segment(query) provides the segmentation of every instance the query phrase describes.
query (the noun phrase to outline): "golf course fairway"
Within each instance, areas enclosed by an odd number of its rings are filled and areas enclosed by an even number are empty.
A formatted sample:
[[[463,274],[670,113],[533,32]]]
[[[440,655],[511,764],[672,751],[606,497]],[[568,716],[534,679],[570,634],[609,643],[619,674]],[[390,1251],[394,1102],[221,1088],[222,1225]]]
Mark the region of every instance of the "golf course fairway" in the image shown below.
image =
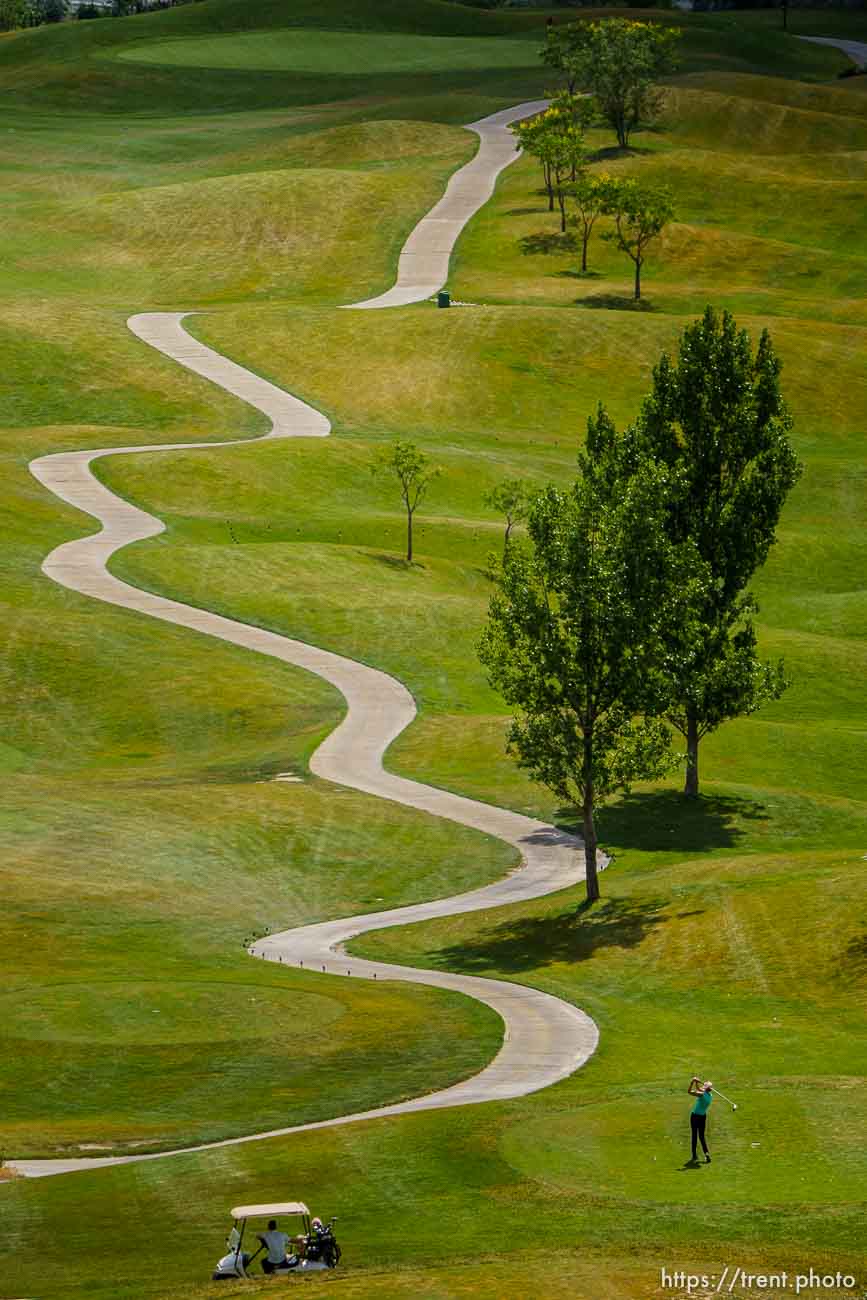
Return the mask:
[[[864,1289],[865,906],[867,605],[864,531],[867,412],[867,77],[840,77],[848,58],[799,34],[867,41],[862,11],[791,10],[786,34],[778,11],[644,12],[681,29],[681,59],[658,123],[618,154],[605,127],[591,128],[592,169],[639,176],[671,188],[677,215],[647,260],[644,311],[629,309],[629,263],[595,236],[585,277],[571,232],[561,237],[532,158],[515,159],[455,243],[447,287],[461,306],[443,312],[427,300],[370,312],[343,309],[391,290],[405,241],[479,145],[463,125],[547,95],[554,75],[537,61],[547,10],[485,10],[433,0],[207,0],[165,11],[0,34],[4,185],[0,424],[4,462],[3,848],[3,1163],[154,1155],[392,1106],[469,1081],[497,1058],[503,1023],[490,1007],[448,990],[250,958],[283,932],[409,907],[521,879],[513,842],[318,774],[314,754],[350,714],[334,685],[286,661],[62,587],[41,572],[51,551],[94,534],[95,521],[47,491],[27,467],[39,458],[116,448],[188,446],[95,459],[97,482],[166,527],[109,559],[110,579],[400,682],[416,716],[386,750],[383,779],[426,787],[574,835],[577,821],[504,753],[508,716],[475,655],[504,525],[483,499],[504,477],[567,484],[588,417],[602,399],[620,426],[635,415],[659,357],[709,302],[774,340],[803,470],[756,588],[761,653],[784,658],[791,686],[781,699],[702,742],[702,798],[684,802],[678,776],[615,801],[602,812],[602,902],[586,910],[579,870],[556,893],[380,930],[348,942],[349,958],[526,988],[592,1020],[600,1045],[584,1066],[539,1091],[46,1178],[3,1178],[4,1296],[152,1299],[209,1296],[232,1205],[299,1198],[337,1224],[344,1260],[326,1284],[344,1296],[635,1299],[688,1293],[664,1282],[673,1273],[732,1279],[739,1300],[759,1294],[748,1275],[852,1275],[858,1287],[800,1286],[800,1295],[845,1297]],[[133,336],[128,318],[180,313],[192,339],[320,413],[330,437],[271,438],[264,413]],[[401,499],[370,467],[395,436],[416,443],[441,470],[417,516],[415,564],[404,564]],[[739,1103],[710,1111],[711,1164],[689,1169],[688,1078],[698,1071]]]

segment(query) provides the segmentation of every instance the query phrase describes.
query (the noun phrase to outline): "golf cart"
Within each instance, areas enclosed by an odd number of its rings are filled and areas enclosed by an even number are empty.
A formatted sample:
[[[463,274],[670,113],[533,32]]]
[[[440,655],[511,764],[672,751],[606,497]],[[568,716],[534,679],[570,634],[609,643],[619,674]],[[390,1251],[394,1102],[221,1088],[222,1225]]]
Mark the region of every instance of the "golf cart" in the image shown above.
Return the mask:
[[[250,1266],[263,1251],[268,1252],[262,1262],[263,1271],[269,1275],[308,1274],[330,1270],[337,1266],[341,1253],[333,1234],[334,1217],[325,1225],[319,1218],[312,1218],[306,1205],[299,1201],[272,1204],[240,1206],[232,1209],[233,1226],[226,1240],[227,1253],[220,1259],[212,1276],[212,1280],[229,1280],[248,1277]],[[284,1234],[273,1233],[271,1243],[267,1238],[269,1234],[255,1234],[259,1244],[255,1253],[249,1254],[242,1249],[248,1220],[276,1220],[278,1216],[300,1218],[300,1232],[288,1238],[288,1244],[295,1248],[278,1262],[272,1260],[274,1238]]]

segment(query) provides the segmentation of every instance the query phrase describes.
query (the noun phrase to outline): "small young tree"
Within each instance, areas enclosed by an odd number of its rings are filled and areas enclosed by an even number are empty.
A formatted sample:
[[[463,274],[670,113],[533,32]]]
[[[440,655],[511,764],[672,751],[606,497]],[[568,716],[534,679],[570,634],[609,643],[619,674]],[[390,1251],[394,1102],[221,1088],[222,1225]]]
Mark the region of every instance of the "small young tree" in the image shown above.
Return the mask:
[[[522,480],[512,479],[504,481],[486,493],[483,499],[487,506],[505,517],[506,522],[503,551],[504,556],[509,545],[511,533],[515,525],[524,521],[527,516],[531,495],[526,483]]]
[[[610,204],[610,178],[606,175],[594,175],[585,172],[569,189],[569,196],[573,202],[575,210],[574,215],[569,219],[580,229],[582,244],[581,272],[586,272],[588,268],[587,259],[588,245],[595,225],[600,215],[608,211]]]
[[[550,25],[547,30],[546,44],[540,52],[543,62],[547,65],[563,73],[566,79],[566,93],[571,96],[575,95],[577,84],[577,75],[571,65],[571,56],[579,49],[583,39],[580,22],[556,25]]]
[[[542,166],[549,202],[549,211],[553,211],[556,198],[561,218],[561,232],[566,230],[565,200],[567,184],[576,177],[586,160],[583,128],[576,125],[565,109],[549,109],[531,119],[514,124],[512,129],[517,138],[519,148],[538,158]]]
[[[372,468],[374,474],[391,474],[397,479],[407,515],[407,539],[406,562],[413,563],[413,517],[426,492],[429,485],[441,472],[439,468],[431,466],[426,455],[410,442],[397,440],[388,450],[382,453]]]
[[[539,140],[537,146],[543,164],[547,164],[560,215],[561,234],[566,232],[566,198],[573,180],[585,165],[586,155],[583,132],[576,127],[555,122],[550,124]]]
[[[754,712],[766,700],[778,698],[787,686],[782,663],[760,662],[751,617],[757,607],[746,586],[770,553],[784,502],[802,471],[789,439],[792,422],[779,388],[780,363],[765,330],[754,354],[748,332],[739,329],[729,312],[720,317],[708,306],[702,318],[684,330],[676,363],[664,354],[654,372],[652,392],[644,404],[635,431],[643,450],[677,471],[680,487],[670,506],[667,528],[673,543],[690,537],[711,578],[701,605],[689,656],[672,656],[675,702],[667,715],[687,741],[686,795],[697,796],[699,788],[699,740],[728,719]]]
[[[565,126],[572,126],[581,134],[583,146],[583,137],[595,118],[595,107],[591,98],[584,94],[573,94],[566,90],[561,90],[551,97],[546,116],[559,120]],[[571,181],[577,180],[578,164],[572,166]]]
[[[614,129],[619,147],[626,148],[632,131],[641,124],[651,121],[660,111],[664,99],[656,83],[676,66],[675,54],[679,32],[656,23],[640,22],[622,18],[607,18],[593,22],[583,22],[573,25],[578,29],[567,36],[568,28],[558,29],[561,34],[547,49],[549,60],[560,57],[560,65],[566,73],[570,90],[581,89],[593,95],[599,114]]]
[[[614,217],[614,229],[605,233],[602,238],[611,241],[632,260],[634,267],[634,298],[637,302],[641,297],[641,273],[649,244],[658,236],[674,215],[672,199],[667,190],[641,186],[631,178],[609,182],[606,194],[606,212]]]
[[[573,93],[564,88],[550,95],[548,113],[555,113],[565,121],[585,132],[593,122],[596,110],[591,97],[583,93],[579,94]]]
[[[673,619],[683,623],[695,576],[689,545],[674,547],[664,529],[669,470],[647,458],[613,491],[603,477],[584,471],[569,494],[550,488],[535,497],[529,513],[530,548],[514,543],[508,547],[478,651],[492,683],[516,711],[508,743],[521,765],[565,802],[581,808],[588,901],[599,899],[595,814],[604,798],[640,779],[653,779],[667,771],[672,763],[669,732],[656,715],[668,700],[664,664],[664,626]]]
[[[550,164],[543,155],[540,144],[546,130],[542,114],[538,114],[534,117],[513,123],[510,129],[516,138],[516,149],[538,159],[542,168],[544,183],[548,198],[548,211],[554,211],[555,195]]]

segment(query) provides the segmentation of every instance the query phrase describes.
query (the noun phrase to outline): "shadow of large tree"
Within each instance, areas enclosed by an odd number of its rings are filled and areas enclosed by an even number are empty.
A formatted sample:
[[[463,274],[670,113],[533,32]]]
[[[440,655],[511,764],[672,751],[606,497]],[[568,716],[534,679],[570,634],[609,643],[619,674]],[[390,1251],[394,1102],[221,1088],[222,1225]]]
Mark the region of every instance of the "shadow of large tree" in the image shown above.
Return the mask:
[[[692,854],[735,847],[747,834],[743,822],[764,822],[767,816],[765,806],[755,801],[736,796],[708,795],[689,800],[679,792],[670,789],[626,794],[617,803],[602,809],[598,821],[600,839],[613,849],[637,849],[649,852],[669,851]]]
[[[700,914],[703,909],[665,914],[672,900],[646,897],[606,899],[591,907],[586,903],[552,915],[517,918],[487,930],[473,939],[440,950],[433,959],[436,966],[474,972],[524,972],[561,962],[580,963],[604,948],[633,949],[668,919]],[[744,823],[767,820],[766,807],[757,801],[732,795],[706,795],[690,800],[674,789],[631,793],[601,811],[598,824],[601,838],[609,850],[639,849],[648,852],[665,851],[684,856],[735,847],[747,833]],[[556,821],[559,829],[580,835],[580,823],[573,809],[562,809]],[[856,965],[862,957],[862,948],[855,942],[849,956]]]
[[[440,950],[436,956],[436,965],[471,971],[521,972],[560,962],[576,963],[588,959],[601,949],[615,947],[626,949],[635,948],[654,927],[664,923],[665,899],[611,899],[589,909],[586,905],[559,914],[540,917],[519,918],[506,922],[468,942]]]

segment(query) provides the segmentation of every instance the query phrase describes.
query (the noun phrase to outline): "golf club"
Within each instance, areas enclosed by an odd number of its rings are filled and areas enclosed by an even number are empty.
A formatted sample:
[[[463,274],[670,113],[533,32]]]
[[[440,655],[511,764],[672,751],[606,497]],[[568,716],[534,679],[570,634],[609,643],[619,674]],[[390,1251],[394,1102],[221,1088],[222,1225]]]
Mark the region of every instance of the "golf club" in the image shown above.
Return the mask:
[[[733,1111],[737,1111],[738,1107],[736,1103],[734,1103],[717,1089],[713,1087],[712,1092],[717,1095],[730,1104]]]

